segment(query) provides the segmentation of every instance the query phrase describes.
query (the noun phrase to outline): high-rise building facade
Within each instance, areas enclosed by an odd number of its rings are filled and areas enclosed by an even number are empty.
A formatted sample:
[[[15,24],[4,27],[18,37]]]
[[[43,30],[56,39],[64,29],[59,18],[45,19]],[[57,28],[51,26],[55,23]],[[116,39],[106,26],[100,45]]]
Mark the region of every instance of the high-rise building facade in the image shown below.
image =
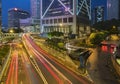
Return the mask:
[[[8,13],[8,27],[11,28],[11,27],[14,28],[20,28],[20,20],[18,19],[25,19],[30,17],[30,15],[27,11],[21,10],[17,8],[13,8],[9,10]]]
[[[99,6],[95,8],[95,23],[102,21],[104,21],[104,7],[103,6]]]
[[[119,0],[107,0],[107,20],[109,20],[114,18],[115,19],[119,19]]]
[[[57,31],[65,33],[73,32],[73,34],[78,34],[78,35],[82,32],[84,32],[84,30],[88,30],[90,28],[88,28],[90,23],[91,17],[91,10],[90,12],[91,5],[91,1],[89,0],[41,0],[41,6],[40,4],[41,12],[41,32],[48,32]]]
[[[40,31],[37,29],[40,29],[40,0],[31,0],[31,25],[32,25],[36,28],[34,29]],[[43,0],[45,1],[47,0]]]
[[[120,0],[92,0],[91,3],[92,1],[91,6],[91,10],[92,14],[91,12],[92,20],[92,22],[93,24],[100,21],[108,20],[115,19],[119,19],[120,17],[120,11],[119,13],[120,9]]]

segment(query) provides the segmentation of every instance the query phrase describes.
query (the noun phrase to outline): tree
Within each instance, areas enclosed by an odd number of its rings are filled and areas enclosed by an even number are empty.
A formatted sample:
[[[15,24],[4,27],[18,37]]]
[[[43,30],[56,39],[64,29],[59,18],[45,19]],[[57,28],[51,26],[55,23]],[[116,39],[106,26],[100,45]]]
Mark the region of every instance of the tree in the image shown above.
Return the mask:
[[[89,38],[91,43],[97,45],[101,43],[108,35],[108,32],[98,32],[96,33],[92,33]]]
[[[106,20],[106,21],[103,21],[93,24],[93,28],[97,29],[97,30],[107,30],[107,31],[110,31],[110,33],[117,33],[117,27],[119,27],[120,26],[120,21],[119,20],[113,19],[112,20]],[[115,29],[113,29],[113,26],[115,26],[116,27]],[[114,30],[114,31],[113,31]]]
[[[53,32],[49,32],[48,34],[48,38],[49,36],[50,38],[55,36],[58,37],[63,36],[63,33],[62,32],[54,31]]]

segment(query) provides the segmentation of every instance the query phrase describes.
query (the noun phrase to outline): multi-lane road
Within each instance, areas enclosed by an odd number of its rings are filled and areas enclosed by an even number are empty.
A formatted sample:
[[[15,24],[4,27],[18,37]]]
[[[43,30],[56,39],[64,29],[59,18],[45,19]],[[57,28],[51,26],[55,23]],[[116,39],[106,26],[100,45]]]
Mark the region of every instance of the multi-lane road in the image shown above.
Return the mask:
[[[86,78],[80,75],[78,75],[67,68],[63,65],[57,62],[52,56],[47,53],[41,48],[37,46],[34,42],[29,36],[30,35],[25,35],[22,37],[22,41],[24,45],[25,46],[21,45],[21,43],[20,42],[12,43],[12,52],[11,54],[9,67],[7,71],[7,75],[5,83],[2,84],[91,84],[91,81],[90,81]]]
[[[34,42],[29,36],[25,35],[23,37],[23,42],[25,46],[26,44],[26,48],[29,52],[30,53],[28,54],[32,56],[30,58],[35,61],[37,65],[39,70],[40,70],[42,75],[40,75],[40,76],[44,83],[53,84],[90,84],[91,82],[89,80],[84,77],[79,75],[79,76],[71,71],[71,70],[68,69],[56,61],[55,62],[54,58],[47,53],[35,44]]]
[[[60,63],[56,61],[56,59],[52,56],[46,52],[34,42],[34,41],[29,35],[25,34],[22,38],[22,43],[18,42],[20,41],[16,41],[16,42],[11,44],[12,50],[11,56],[9,60],[10,60],[9,67],[7,71],[6,81],[2,84],[93,84],[90,80],[85,77],[84,77],[73,72]],[[104,46],[102,46],[100,50],[100,48],[95,49],[93,55],[92,54],[88,60],[89,63],[90,61],[90,67],[88,63],[88,72],[90,75],[90,76],[94,82],[94,84],[119,84],[119,83],[111,70],[110,61],[110,52],[113,52],[113,48],[108,48]],[[24,45],[24,46],[22,45],[23,43]],[[108,50],[110,51],[107,51]],[[107,76],[104,76],[105,75]]]
[[[17,74],[18,76],[18,56],[17,51],[14,51],[12,54],[12,60],[11,58],[10,68],[8,74],[7,81],[6,79],[6,84],[17,84],[18,78]]]
[[[8,71],[8,73],[5,84],[42,84],[44,83],[40,81],[42,81],[38,74],[32,65],[28,56],[23,48],[20,44],[12,44],[12,49],[11,60],[10,65]]]

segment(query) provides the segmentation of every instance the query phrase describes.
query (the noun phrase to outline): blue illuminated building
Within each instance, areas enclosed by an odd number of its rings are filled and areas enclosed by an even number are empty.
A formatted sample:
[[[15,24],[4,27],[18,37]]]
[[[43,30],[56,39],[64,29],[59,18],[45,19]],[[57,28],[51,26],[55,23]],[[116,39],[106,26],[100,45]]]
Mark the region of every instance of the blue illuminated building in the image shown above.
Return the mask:
[[[106,20],[116,19],[120,19],[120,0],[92,0],[91,3],[91,11],[92,21],[93,25],[94,23]]]
[[[30,17],[30,14],[26,11],[16,8],[13,8],[9,10],[8,13],[8,27],[11,28],[20,28],[20,19],[25,19]]]
[[[40,0],[30,0],[31,2],[31,26],[32,24],[35,28],[35,30],[39,29],[40,27]],[[47,0],[43,0],[45,1]]]

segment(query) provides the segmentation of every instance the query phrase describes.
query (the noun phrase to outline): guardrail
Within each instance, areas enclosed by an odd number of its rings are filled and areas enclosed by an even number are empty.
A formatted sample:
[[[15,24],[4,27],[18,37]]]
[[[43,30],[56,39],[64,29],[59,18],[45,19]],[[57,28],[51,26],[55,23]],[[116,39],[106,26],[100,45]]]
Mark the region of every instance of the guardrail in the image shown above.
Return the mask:
[[[119,76],[120,76],[120,66],[117,61],[115,56],[113,55],[112,54],[111,58],[113,65],[115,69]]]
[[[44,84],[48,84],[47,80],[46,80],[38,66],[35,59],[31,56],[29,52],[27,51],[28,55],[30,56],[29,59],[31,63],[39,75],[42,79],[44,83]],[[27,46],[26,46],[24,42],[22,41],[23,44],[26,50],[27,50]]]

